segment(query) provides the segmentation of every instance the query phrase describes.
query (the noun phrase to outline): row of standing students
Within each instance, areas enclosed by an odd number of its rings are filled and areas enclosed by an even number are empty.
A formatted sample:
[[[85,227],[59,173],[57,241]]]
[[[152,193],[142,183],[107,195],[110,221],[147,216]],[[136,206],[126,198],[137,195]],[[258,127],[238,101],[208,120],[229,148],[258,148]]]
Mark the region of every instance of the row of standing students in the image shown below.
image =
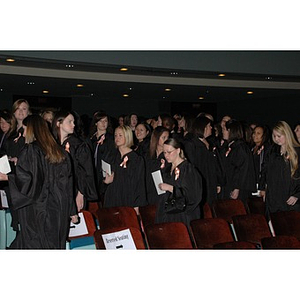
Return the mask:
[[[286,122],[279,122],[273,131],[274,145],[254,153],[258,156],[265,152],[264,159],[259,161],[259,173],[255,172],[254,154],[244,140],[241,124],[234,120],[228,121],[222,129],[222,139],[212,136],[212,121],[205,116],[198,117],[193,124],[193,134],[178,135],[161,126],[156,127],[147,139],[143,132],[150,134],[151,128],[145,124],[140,124],[140,130],[133,131],[127,126],[118,126],[113,133],[107,132],[109,116],[103,112],[95,113],[92,123],[95,131],[90,139],[83,139],[75,134],[77,114],[69,112],[58,112],[52,122],[52,134],[66,157],[64,161],[69,163],[65,173],[57,168],[51,173],[48,168],[60,165],[51,161],[51,147],[41,147],[46,142],[36,129],[39,121],[36,117],[30,118],[31,138],[25,143],[26,135],[19,132],[28,127],[21,125],[18,131],[7,140],[7,154],[11,156],[16,168],[15,173],[6,177],[1,175],[2,180],[7,178],[14,197],[10,197],[11,207],[17,221],[19,233],[11,248],[64,248],[64,242],[67,236],[67,224],[63,230],[64,234],[59,233],[59,243],[53,241],[58,241],[58,235],[53,235],[53,240],[44,242],[40,235],[40,230],[45,230],[45,224],[52,225],[46,230],[52,232],[54,227],[60,228],[61,218],[65,220],[65,225],[72,218],[75,223],[77,212],[84,207],[86,201],[95,201],[100,198],[103,206],[129,206],[138,207],[150,204],[157,204],[156,222],[182,221],[188,225],[190,221],[201,217],[201,205],[207,202],[211,204],[219,198],[238,198],[246,202],[251,193],[256,191],[258,185],[262,191],[267,186],[266,202],[269,213],[278,210],[298,209],[299,187],[298,172],[298,144],[292,137],[291,131]],[[67,190],[71,191],[64,201],[72,198],[67,206],[57,203],[57,210],[48,208],[45,203],[51,202],[50,192],[56,191],[59,195]],[[35,239],[30,235],[35,227],[30,225],[28,232],[24,231],[27,223],[19,216],[28,209],[27,218],[39,224]],[[164,193],[158,194],[152,178],[152,172],[161,171],[163,182],[159,187]],[[31,148],[31,157],[42,163],[47,168],[37,167],[39,164],[22,163],[29,156],[24,154]],[[112,166],[112,175],[103,174],[102,159]],[[28,173],[28,167],[32,176],[22,182],[22,172]],[[274,174],[274,163],[277,169],[275,174],[281,172],[280,180]],[[29,112],[29,103],[20,102],[18,106],[27,106]],[[28,112],[22,114],[28,125]],[[22,206],[24,193],[28,199]],[[43,219],[35,220],[35,216],[42,215]],[[64,197],[56,195],[56,200]],[[58,211],[64,206],[63,213]],[[16,151],[17,146],[23,150]],[[62,189],[61,182],[66,183]],[[138,142],[134,143],[134,135]],[[34,188],[34,194],[29,187]]]

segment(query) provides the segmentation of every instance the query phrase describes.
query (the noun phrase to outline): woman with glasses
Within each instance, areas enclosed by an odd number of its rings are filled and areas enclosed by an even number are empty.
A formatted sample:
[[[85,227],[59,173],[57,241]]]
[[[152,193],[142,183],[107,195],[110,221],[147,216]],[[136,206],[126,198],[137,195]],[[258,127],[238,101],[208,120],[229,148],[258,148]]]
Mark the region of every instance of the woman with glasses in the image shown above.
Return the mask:
[[[166,161],[171,164],[167,167],[166,167],[163,173],[163,183],[158,184],[160,189],[166,192],[159,202],[156,213],[156,223],[173,222],[183,222],[188,226],[191,220],[200,219],[200,203],[202,199],[202,179],[200,174],[196,169],[185,157],[180,143],[175,138],[171,138],[164,142],[163,151]]]

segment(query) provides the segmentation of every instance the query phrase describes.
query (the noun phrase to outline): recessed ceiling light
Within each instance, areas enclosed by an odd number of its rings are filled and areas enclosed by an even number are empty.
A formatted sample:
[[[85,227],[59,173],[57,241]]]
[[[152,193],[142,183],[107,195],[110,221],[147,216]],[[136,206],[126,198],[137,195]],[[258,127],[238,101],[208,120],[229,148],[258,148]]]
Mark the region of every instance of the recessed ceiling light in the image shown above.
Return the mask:
[[[83,84],[77,84],[76,86],[80,88],[84,86]]]
[[[48,94],[50,92],[47,90],[43,90],[43,92],[44,94]]]
[[[68,68],[73,68],[75,66],[71,64],[66,64],[65,67]]]
[[[36,83],[34,82],[27,82],[28,85],[34,85]]]
[[[223,73],[221,73],[217,75],[220,77],[225,77],[227,75]]]
[[[253,91],[247,91],[248,96],[249,95],[253,94]]]
[[[123,98],[124,96],[125,98],[130,96],[127,94],[123,94]]]
[[[15,59],[11,58],[7,58],[6,61],[9,62],[15,62]]]
[[[205,98],[202,96],[201,96],[197,99],[202,100]]]
[[[3,90],[1,87],[0,89],[1,93]]]
[[[128,68],[124,67],[120,68],[120,71],[128,71]]]
[[[170,92],[172,90],[169,88],[165,88],[165,90],[166,92]]]

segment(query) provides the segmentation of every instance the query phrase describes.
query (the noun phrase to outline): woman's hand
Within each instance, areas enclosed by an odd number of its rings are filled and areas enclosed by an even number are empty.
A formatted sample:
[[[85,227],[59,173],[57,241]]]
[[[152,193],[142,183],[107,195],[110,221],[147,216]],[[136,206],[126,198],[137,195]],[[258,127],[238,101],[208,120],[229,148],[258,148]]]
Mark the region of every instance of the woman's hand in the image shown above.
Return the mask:
[[[8,175],[0,172],[0,181],[8,181]]]
[[[239,193],[239,189],[233,189],[235,190],[231,191],[230,196],[231,199],[238,199]]]
[[[161,183],[158,185],[161,190],[165,191],[169,191],[169,192],[173,193],[173,186],[169,184],[165,183]]]
[[[84,198],[80,191],[78,191],[76,198],[76,203],[78,212],[83,209],[84,203]]]
[[[15,166],[16,166],[18,159],[17,157],[12,157],[14,158],[9,158],[9,161],[13,162]]]
[[[287,200],[287,204],[292,206],[295,205],[298,200],[299,199],[293,196],[292,196],[288,198],[290,199]]]
[[[79,220],[78,215],[74,215],[72,216],[71,217],[71,221],[73,224],[77,224]]]
[[[106,176],[104,180],[102,181],[106,184],[109,184],[113,182],[114,176],[114,175],[113,171],[111,175],[110,175],[106,173]]]

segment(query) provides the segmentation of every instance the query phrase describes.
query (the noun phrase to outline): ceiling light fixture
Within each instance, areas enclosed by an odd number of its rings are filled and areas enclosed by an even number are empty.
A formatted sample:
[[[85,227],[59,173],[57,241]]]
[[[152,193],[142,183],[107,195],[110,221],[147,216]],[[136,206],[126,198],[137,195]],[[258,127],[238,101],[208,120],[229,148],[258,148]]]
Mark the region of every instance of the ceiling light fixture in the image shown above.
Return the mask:
[[[166,92],[170,92],[172,90],[169,88],[165,88],[165,90]]]
[[[125,98],[130,96],[127,94],[123,94],[123,98],[124,96]]]
[[[82,84],[77,84],[76,86],[80,88],[85,86]]]
[[[120,71],[128,71],[128,68],[124,67],[120,68]]]
[[[43,94],[48,94],[50,92],[47,90],[43,90]]]
[[[9,62],[15,62],[15,59],[11,58],[7,58],[6,61]]]
[[[205,98],[202,96],[201,96],[197,99],[202,100]]]
[[[217,75],[220,77],[225,77],[227,75],[223,73],[221,73]]]
[[[66,64],[65,67],[68,68],[73,68],[75,66],[71,64]]]
[[[249,95],[253,94],[253,91],[247,91],[248,96]]]

